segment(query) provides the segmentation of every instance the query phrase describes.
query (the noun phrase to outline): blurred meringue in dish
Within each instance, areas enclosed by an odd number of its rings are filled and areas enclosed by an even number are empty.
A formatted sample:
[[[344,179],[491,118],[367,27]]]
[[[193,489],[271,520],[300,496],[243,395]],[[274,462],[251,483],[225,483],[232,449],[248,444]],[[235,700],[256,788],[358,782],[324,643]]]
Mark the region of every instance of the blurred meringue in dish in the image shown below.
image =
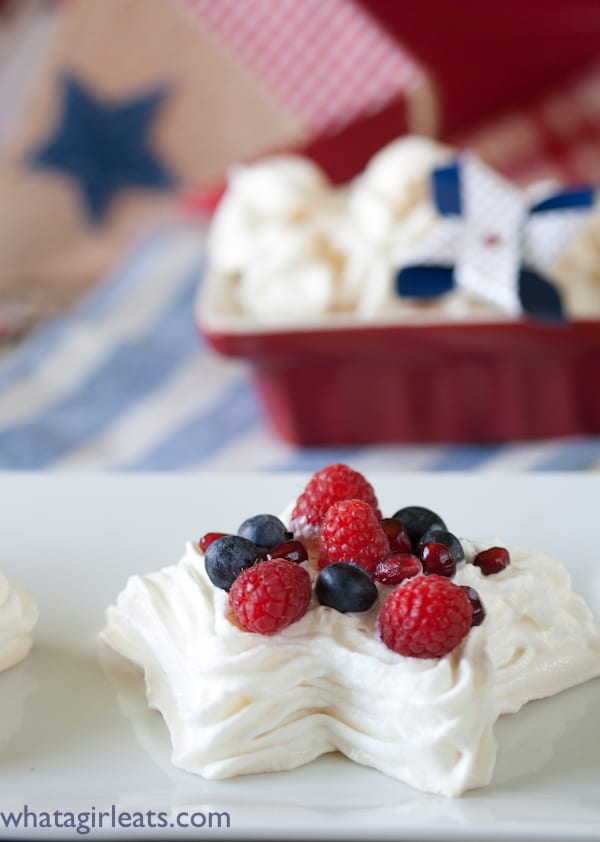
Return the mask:
[[[284,155],[232,168],[226,192],[215,214],[210,233],[208,250],[210,283],[218,315],[255,320],[259,323],[303,324],[353,316],[355,320],[383,321],[501,319],[507,316],[495,301],[476,289],[457,287],[445,294],[426,299],[399,296],[395,276],[420,251],[433,260],[432,244],[444,238],[445,222],[432,195],[432,173],[457,159],[457,151],[428,138],[411,136],[391,142],[373,157],[363,172],[347,185],[333,187],[315,164],[301,156]],[[563,298],[568,317],[582,318],[600,315],[600,278],[592,256],[600,252],[599,220],[592,212],[585,217],[547,272]],[[556,190],[556,185],[538,184],[521,193],[538,203]],[[491,244],[502,241],[498,234],[482,232]],[[489,202],[496,202],[496,193],[490,193]],[[498,216],[505,211],[498,201]],[[557,239],[550,233],[545,242]]]

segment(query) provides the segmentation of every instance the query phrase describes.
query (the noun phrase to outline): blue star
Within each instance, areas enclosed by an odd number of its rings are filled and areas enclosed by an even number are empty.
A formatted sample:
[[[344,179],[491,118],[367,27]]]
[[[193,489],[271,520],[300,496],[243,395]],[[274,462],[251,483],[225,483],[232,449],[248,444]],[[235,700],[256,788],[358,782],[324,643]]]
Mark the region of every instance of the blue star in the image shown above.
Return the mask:
[[[31,162],[34,166],[64,171],[75,179],[83,198],[88,216],[95,221],[101,218],[113,196],[123,188],[146,188],[167,189],[174,186],[175,180],[148,146],[147,132],[158,108],[167,94],[166,88],[154,89],[130,100],[117,102],[102,101],[95,97],[70,75],[65,75],[62,81],[62,112],[56,132],[32,154]]]

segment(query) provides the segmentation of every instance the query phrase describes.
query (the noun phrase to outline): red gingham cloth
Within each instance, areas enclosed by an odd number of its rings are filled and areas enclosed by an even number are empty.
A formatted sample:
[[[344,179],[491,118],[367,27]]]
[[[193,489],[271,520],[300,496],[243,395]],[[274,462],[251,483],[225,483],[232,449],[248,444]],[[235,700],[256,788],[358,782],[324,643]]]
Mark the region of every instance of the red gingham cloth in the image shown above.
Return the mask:
[[[456,138],[457,143],[474,149],[491,164],[513,180],[522,184],[542,179],[551,179],[567,184],[587,182],[600,183],[600,64],[596,64],[558,88],[535,99],[529,106],[488,121],[481,127]]]
[[[360,115],[373,114],[398,95],[411,89],[424,76],[421,68],[391,35],[352,0],[214,0],[184,0],[187,6],[236,53],[272,94],[294,114],[312,137],[328,133],[350,123]]]
[[[308,144],[304,150],[337,182],[356,173],[379,147],[411,127],[402,121],[400,100],[428,78],[428,72],[383,25],[355,0],[180,0],[247,68],[283,107],[295,115],[308,134]],[[523,184],[542,179],[552,179],[563,184],[590,182],[600,183],[600,64],[581,69],[561,86],[536,94],[526,106],[498,115],[492,114],[481,124],[444,138],[454,146],[471,149],[513,181]],[[211,211],[220,191],[192,191],[190,205],[201,212]]]

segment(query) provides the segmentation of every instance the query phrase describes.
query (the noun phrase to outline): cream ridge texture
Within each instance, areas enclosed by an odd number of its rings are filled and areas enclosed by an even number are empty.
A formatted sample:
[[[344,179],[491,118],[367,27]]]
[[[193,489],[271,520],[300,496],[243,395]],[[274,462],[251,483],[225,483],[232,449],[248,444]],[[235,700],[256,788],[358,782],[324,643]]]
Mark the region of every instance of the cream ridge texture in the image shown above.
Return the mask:
[[[429,191],[431,171],[455,158],[457,151],[425,137],[409,136],[392,142],[375,155],[361,174],[345,186],[333,187],[315,164],[301,156],[279,155],[254,164],[236,166],[230,172],[227,189],[215,215],[208,240],[209,271],[218,314],[268,324],[295,324],[350,317],[360,320],[463,320],[506,317],[494,305],[459,288],[429,302],[401,299],[393,291],[394,276],[414,249],[441,224]],[[558,256],[548,275],[560,290],[569,318],[592,318],[600,315],[600,217],[596,211]],[[538,200],[558,188],[556,184],[533,184],[528,192]]]
[[[38,614],[36,606],[32,599],[17,585],[13,583],[4,575],[0,572],[0,672],[14,666],[26,657],[32,646],[32,631],[37,621]]]
[[[542,554],[513,550],[511,566],[498,575],[486,577],[472,563],[459,566],[454,582],[475,587],[486,607],[487,619],[455,650],[441,659],[404,658],[387,648],[375,634],[376,608],[363,615],[343,614],[314,602],[302,619],[271,637],[243,631],[230,620],[227,592],[215,588],[205,573],[203,556],[189,543],[181,562],[149,575],[132,577],[109,610],[102,638],[115,650],[138,665],[144,672],[149,705],[162,713],[171,735],[174,765],[213,780],[248,773],[290,770],[336,749],[358,763],[372,767],[425,792],[454,796],[490,783],[497,755],[493,727],[499,715],[515,712],[529,700],[551,695],[600,674],[600,635],[585,601],[572,592],[569,576],[560,563]],[[478,546],[466,544],[468,558]],[[381,588],[379,604],[390,589]]]

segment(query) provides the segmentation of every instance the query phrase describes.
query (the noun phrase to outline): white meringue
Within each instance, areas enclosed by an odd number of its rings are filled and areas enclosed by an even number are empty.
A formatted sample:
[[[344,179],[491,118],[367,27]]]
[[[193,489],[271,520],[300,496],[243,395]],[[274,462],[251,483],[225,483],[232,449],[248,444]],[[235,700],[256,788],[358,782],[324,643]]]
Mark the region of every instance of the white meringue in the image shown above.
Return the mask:
[[[0,672],[15,665],[25,658],[32,646],[32,631],[37,621],[38,614],[36,606],[32,599],[17,585],[12,582],[0,572]]]
[[[375,634],[376,609],[364,615],[347,615],[314,603],[302,619],[272,637],[241,631],[230,619],[227,593],[214,587],[205,573],[203,558],[190,543],[180,563],[147,576],[133,576],[108,612],[102,637],[114,649],[144,670],[149,705],[162,713],[171,734],[174,765],[211,779],[243,774],[291,769],[337,749],[353,760],[372,767],[424,791],[453,796],[490,782],[497,754],[492,728],[499,714],[516,711],[530,699],[547,696],[600,674],[600,636],[584,600],[572,593],[569,578],[561,564],[541,554],[513,551],[511,567],[497,575],[486,577],[472,564],[461,565],[455,582],[476,587],[488,612],[484,624],[471,630],[463,644],[444,658],[423,660],[401,657],[386,647]]]

